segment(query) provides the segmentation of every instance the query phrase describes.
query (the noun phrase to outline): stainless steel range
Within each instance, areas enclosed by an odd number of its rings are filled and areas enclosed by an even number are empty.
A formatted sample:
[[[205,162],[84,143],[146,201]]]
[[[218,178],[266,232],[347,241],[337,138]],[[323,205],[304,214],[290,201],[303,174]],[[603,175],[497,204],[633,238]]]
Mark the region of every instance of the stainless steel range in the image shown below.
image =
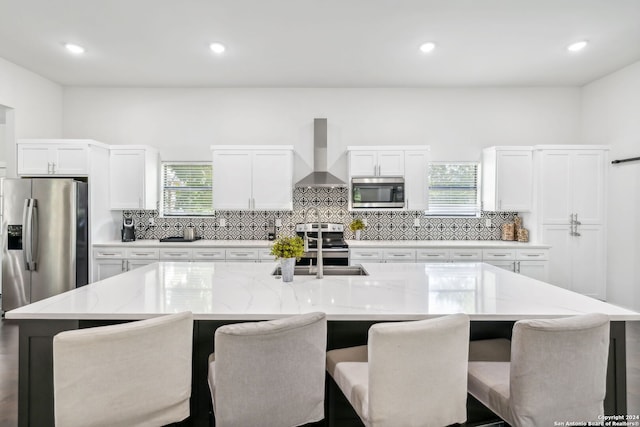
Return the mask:
[[[344,224],[321,223],[322,239],[322,250],[324,265],[348,265],[348,247],[344,239]],[[295,265],[317,265],[317,241],[309,239],[309,249],[299,261]],[[305,232],[310,238],[317,238],[318,234],[318,223],[296,224],[296,233],[302,238]]]

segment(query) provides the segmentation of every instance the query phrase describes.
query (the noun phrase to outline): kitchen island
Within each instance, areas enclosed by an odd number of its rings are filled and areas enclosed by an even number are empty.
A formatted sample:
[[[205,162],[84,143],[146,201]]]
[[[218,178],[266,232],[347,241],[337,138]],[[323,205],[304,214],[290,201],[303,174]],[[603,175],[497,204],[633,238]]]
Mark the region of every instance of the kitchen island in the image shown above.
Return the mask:
[[[277,263],[225,263],[159,262],[82,287],[6,313],[6,317],[20,321],[20,371],[19,422],[21,426],[34,425],[42,426],[53,425],[51,338],[60,331],[130,321],[188,310],[194,313],[194,361],[191,423],[206,426],[209,395],[206,379],[207,357],[213,350],[213,334],[216,328],[224,324],[250,320],[266,320],[314,311],[327,312],[329,349],[366,343],[368,326],[376,322],[424,319],[457,312],[467,313],[471,319],[471,339],[510,337],[513,323],[519,319],[567,316],[591,312],[607,313],[612,321],[607,396],[604,407],[607,414],[625,414],[626,408],[625,321],[640,321],[640,314],[483,263],[363,264],[368,276],[326,276],[321,281],[312,276],[295,276],[293,283],[285,283],[272,274]]]

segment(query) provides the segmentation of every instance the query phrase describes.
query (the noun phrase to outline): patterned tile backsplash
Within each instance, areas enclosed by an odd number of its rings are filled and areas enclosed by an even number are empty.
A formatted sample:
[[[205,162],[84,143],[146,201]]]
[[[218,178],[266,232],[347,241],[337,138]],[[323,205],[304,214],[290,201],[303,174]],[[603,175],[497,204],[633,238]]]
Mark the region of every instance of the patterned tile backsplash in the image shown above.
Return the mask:
[[[348,211],[348,190],[344,188],[335,189],[313,188],[300,188],[294,190],[293,211],[217,211],[214,217],[161,218],[156,210],[124,211],[123,217],[133,217],[136,224],[136,239],[157,239],[174,236],[182,236],[184,226],[192,226],[196,228],[196,235],[206,239],[219,240],[266,240],[269,221],[279,217],[283,225],[277,231],[278,235],[283,234],[289,235],[294,234],[295,224],[305,222],[304,213],[308,208],[318,207],[323,222],[341,223],[345,224],[345,238],[352,239],[354,234],[347,228],[353,218],[367,218],[367,226],[360,236],[364,240],[500,240],[502,223],[513,222],[516,212],[482,212],[481,218],[437,218],[425,217],[422,211]],[[420,227],[414,227],[414,218],[420,218]],[[491,226],[485,227],[485,218],[491,218]],[[225,227],[219,227],[220,218],[225,218]],[[315,213],[309,216],[308,221],[316,221]],[[149,218],[154,218],[154,225],[149,225]]]

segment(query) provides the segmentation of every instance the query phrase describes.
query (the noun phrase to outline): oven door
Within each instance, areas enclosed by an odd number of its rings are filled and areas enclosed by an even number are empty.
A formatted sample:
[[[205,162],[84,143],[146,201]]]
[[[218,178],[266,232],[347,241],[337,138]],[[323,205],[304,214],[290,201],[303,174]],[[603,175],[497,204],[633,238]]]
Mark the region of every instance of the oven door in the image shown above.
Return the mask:
[[[339,250],[323,249],[323,266],[348,266],[348,250]],[[317,250],[310,250],[304,254],[299,261],[296,261],[296,265],[301,265],[306,266],[313,265],[317,265]]]
[[[404,208],[405,204],[404,177],[361,177],[352,179],[352,208]]]

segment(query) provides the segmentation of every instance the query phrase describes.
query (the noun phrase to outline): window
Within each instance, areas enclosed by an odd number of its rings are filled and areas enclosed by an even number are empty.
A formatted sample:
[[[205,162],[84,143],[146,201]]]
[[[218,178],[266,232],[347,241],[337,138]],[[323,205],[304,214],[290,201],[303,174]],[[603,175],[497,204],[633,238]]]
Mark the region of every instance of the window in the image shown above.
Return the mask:
[[[478,163],[461,162],[453,163],[444,163],[436,162],[429,165],[429,207],[425,214],[436,216],[478,216],[480,212],[480,206],[478,184]]]
[[[162,162],[162,216],[196,216],[213,215],[212,200],[212,165],[208,163],[188,162]]]

